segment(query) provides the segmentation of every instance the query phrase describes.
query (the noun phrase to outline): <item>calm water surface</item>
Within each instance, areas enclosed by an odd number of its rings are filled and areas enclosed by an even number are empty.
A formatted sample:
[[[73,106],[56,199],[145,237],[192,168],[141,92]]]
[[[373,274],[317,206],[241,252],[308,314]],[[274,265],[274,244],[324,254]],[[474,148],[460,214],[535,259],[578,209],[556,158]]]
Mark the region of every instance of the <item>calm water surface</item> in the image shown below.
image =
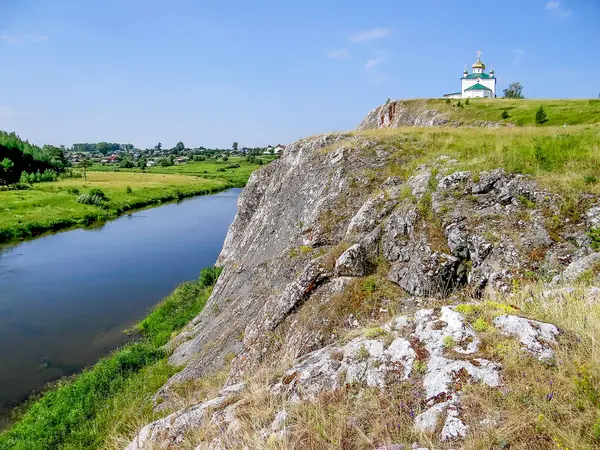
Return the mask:
[[[95,229],[78,229],[11,246],[0,247],[0,414],[46,383],[79,371],[127,340],[123,331],[145,316],[148,310],[181,282],[196,278],[201,268],[214,264],[236,211],[236,201],[241,189],[232,189],[215,195],[197,197],[124,216]]]

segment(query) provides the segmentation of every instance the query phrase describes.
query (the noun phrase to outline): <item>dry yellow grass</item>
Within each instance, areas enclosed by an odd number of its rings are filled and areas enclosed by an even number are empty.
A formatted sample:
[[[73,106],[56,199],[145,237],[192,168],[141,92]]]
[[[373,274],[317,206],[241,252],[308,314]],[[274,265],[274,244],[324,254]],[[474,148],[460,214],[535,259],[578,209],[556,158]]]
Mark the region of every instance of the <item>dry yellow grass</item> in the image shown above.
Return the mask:
[[[478,384],[465,385],[462,403],[462,418],[470,427],[471,432],[459,448],[474,449],[592,449],[600,446],[600,375],[598,339],[600,335],[600,304],[585,300],[583,287],[559,300],[541,296],[541,286],[533,285],[507,296],[494,295],[477,304],[461,309],[483,338],[481,356],[502,363],[503,388],[495,389]],[[430,436],[415,432],[412,419],[426,407],[414,394],[418,379],[396,385],[388,391],[350,386],[335,392],[327,392],[308,402],[293,402],[281,395],[273,395],[270,386],[282,373],[293,365],[293,359],[283,351],[274,354],[258,369],[247,376],[247,388],[233,401],[238,402],[235,415],[240,420],[241,428],[237,433],[224,435],[218,424],[211,423],[190,432],[182,448],[192,448],[220,436],[226,448],[244,448],[278,450],[301,449],[356,449],[371,448],[390,443],[402,443],[409,446],[414,442],[437,449],[457,448],[457,443],[438,443]],[[556,363],[543,363],[525,353],[514,339],[502,336],[490,325],[493,318],[507,312],[557,324],[563,333],[556,348]],[[224,380],[222,375],[194,381],[187,387],[185,397],[200,400],[208,398]],[[288,411],[285,437],[265,437],[261,432],[269,427],[276,413],[282,410]],[[480,425],[481,419],[491,418],[498,423],[492,427]],[[192,385],[198,386],[200,391],[188,390]]]

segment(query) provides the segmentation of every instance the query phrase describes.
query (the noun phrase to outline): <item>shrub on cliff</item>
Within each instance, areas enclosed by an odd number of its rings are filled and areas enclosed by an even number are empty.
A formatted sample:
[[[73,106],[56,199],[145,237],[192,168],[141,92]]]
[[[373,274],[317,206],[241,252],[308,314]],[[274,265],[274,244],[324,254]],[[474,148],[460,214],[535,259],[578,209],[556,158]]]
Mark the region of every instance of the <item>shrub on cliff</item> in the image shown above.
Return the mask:
[[[200,273],[198,281],[202,287],[214,285],[222,271],[221,267],[214,266],[212,267],[203,268]]]

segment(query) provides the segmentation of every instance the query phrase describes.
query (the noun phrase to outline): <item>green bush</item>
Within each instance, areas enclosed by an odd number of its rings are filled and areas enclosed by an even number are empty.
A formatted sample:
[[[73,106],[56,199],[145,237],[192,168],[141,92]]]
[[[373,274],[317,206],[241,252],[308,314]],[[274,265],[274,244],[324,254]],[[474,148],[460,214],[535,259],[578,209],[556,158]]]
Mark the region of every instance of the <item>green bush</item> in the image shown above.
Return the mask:
[[[80,192],[78,188],[76,187],[70,187],[66,190],[69,194],[73,194],[78,195]]]
[[[22,172],[20,178],[19,183],[26,183],[30,184],[44,182],[50,182],[58,180],[58,176],[55,171],[50,170],[46,170],[41,174],[38,170],[36,173],[32,173]]]
[[[501,116],[503,120],[504,119],[508,119],[510,116],[507,110],[508,109],[504,109]]]
[[[96,196],[104,200],[108,200],[108,198],[102,190],[98,188],[92,188],[91,190],[90,188],[89,194],[92,196]]]
[[[126,189],[126,193],[128,194],[132,194],[133,192],[133,188],[132,190],[131,186],[127,185]]]
[[[80,195],[76,197],[76,202],[83,204],[98,206],[102,207],[103,205],[104,207],[104,198],[101,197],[97,195],[92,195],[89,193],[85,193]]]
[[[200,283],[201,287],[205,287],[210,286],[215,284],[222,271],[221,267],[214,266],[212,267],[208,267],[201,270],[199,275],[198,282]]]
[[[220,172],[225,172],[226,170],[227,169],[220,167],[222,168],[219,168],[215,171]]]
[[[28,190],[32,187],[28,184],[19,182],[12,185],[11,188],[17,190]]]
[[[226,169],[230,169],[239,168],[241,167],[240,164],[234,163],[235,164],[230,164],[225,167]]]

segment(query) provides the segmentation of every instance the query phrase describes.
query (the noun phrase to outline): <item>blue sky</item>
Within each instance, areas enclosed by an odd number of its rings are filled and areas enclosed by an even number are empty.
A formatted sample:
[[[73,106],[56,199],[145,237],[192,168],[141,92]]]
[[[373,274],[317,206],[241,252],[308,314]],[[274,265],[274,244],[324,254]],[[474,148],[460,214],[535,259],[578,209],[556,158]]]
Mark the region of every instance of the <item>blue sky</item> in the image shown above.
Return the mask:
[[[308,135],[352,128],[372,109],[387,99],[434,97],[459,90],[461,73],[465,64],[471,65],[479,48],[484,62],[495,69],[500,91],[512,81],[522,81],[527,98],[596,98],[600,92],[600,0],[509,0],[476,2],[464,0],[380,0],[376,2],[345,0],[85,0],[0,0],[0,129],[13,131],[37,144],[71,144],[75,142],[129,142],[144,149],[160,141],[169,148],[181,139],[187,146],[229,147],[234,140],[245,146],[287,143]]]

